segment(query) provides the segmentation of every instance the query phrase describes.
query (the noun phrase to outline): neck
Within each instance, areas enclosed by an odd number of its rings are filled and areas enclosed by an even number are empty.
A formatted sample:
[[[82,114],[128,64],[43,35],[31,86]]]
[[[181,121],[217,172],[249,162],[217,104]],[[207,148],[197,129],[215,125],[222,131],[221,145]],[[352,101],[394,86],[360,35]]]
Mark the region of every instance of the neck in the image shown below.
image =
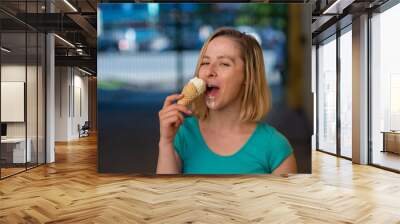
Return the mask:
[[[223,130],[227,130],[235,132],[243,132],[243,130],[247,130],[249,127],[250,129],[254,126],[254,122],[246,122],[240,121],[240,102],[238,101],[234,104],[229,107],[219,110],[210,110],[207,119],[206,118],[207,127],[213,129],[220,131]]]

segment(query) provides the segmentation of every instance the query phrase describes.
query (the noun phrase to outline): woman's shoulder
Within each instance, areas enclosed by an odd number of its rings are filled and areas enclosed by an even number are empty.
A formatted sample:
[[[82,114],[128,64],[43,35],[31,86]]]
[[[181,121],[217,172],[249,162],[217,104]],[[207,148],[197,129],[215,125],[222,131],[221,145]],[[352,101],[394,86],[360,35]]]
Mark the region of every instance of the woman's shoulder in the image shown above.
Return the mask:
[[[259,123],[258,125],[260,126],[261,134],[265,137],[267,137],[264,139],[268,139],[269,144],[273,143],[274,144],[287,144],[288,142],[287,138],[279,131],[274,127],[271,125],[267,123]]]
[[[269,166],[271,172],[275,170],[287,157],[293,153],[293,149],[291,145],[285,136],[279,131],[274,127],[266,123],[258,124],[262,127],[260,129],[263,134],[262,142],[265,147],[266,156]]]
[[[273,135],[282,135],[276,128],[269,124],[264,122],[261,122],[257,124],[262,128],[260,128],[264,134]]]

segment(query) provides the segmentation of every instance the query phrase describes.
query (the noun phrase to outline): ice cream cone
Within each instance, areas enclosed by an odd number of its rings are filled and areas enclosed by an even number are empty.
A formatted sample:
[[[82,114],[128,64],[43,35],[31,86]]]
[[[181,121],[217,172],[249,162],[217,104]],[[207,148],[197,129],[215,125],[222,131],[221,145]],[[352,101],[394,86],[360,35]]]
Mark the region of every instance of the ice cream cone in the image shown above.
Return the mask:
[[[203,80],[197,78],[190,80],[191,81],[187,84],[186,84],[182,91],[182,94],[185,96],[176,103],[178,104],[187,106],[192,103],[195,98],[202,94],[205,90],[205,84]]]

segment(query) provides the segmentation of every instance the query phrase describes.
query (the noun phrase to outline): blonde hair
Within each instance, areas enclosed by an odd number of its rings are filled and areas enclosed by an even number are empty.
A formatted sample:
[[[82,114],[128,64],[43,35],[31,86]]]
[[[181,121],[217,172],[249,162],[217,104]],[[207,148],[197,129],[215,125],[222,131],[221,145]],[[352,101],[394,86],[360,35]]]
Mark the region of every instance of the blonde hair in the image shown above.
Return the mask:
[[[199,76],[199,72],[201,61],[210,42],[217,37],[223,36],[228,37],[235,41],[240,48],[241,53],[241,57],[244,63],[244,92],[241,99],[240,120],[243,121],[253,121],[258,122],[267,114],[271,106],[271,93],[267,83],[262,49],[257,40],[250,35],[246,34],[230,28],[220,28],[213,33],[206,41],[201,49],[195,72],[195,77]],[[204,119],[208,116],[209,110],[204,101],[204,97],[199,97],[192,103],[192,108],[196,117],[200,119]]]

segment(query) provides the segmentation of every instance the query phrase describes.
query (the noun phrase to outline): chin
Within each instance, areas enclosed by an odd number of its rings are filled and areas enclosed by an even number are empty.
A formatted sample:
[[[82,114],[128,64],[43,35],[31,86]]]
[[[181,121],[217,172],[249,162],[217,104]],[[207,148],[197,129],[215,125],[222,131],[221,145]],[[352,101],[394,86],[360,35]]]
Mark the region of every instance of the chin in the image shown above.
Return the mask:
[[[215,102],[206,102],[206,105],[208,109],[213,110],[218,110],[218,104]]]
[[[208,98],[206,95],[205,99],[205,103],[208,109],[213,110],[219,110],[225,107],[227,105],[222,101],[221,97],[222,96],[220,96],[213,98]]]
[[[217,111],[222,109],[225,108],[225,104],[222,103],[217,101],[211,102],[207,102],[206,100],[206,105],[209,110]]]

